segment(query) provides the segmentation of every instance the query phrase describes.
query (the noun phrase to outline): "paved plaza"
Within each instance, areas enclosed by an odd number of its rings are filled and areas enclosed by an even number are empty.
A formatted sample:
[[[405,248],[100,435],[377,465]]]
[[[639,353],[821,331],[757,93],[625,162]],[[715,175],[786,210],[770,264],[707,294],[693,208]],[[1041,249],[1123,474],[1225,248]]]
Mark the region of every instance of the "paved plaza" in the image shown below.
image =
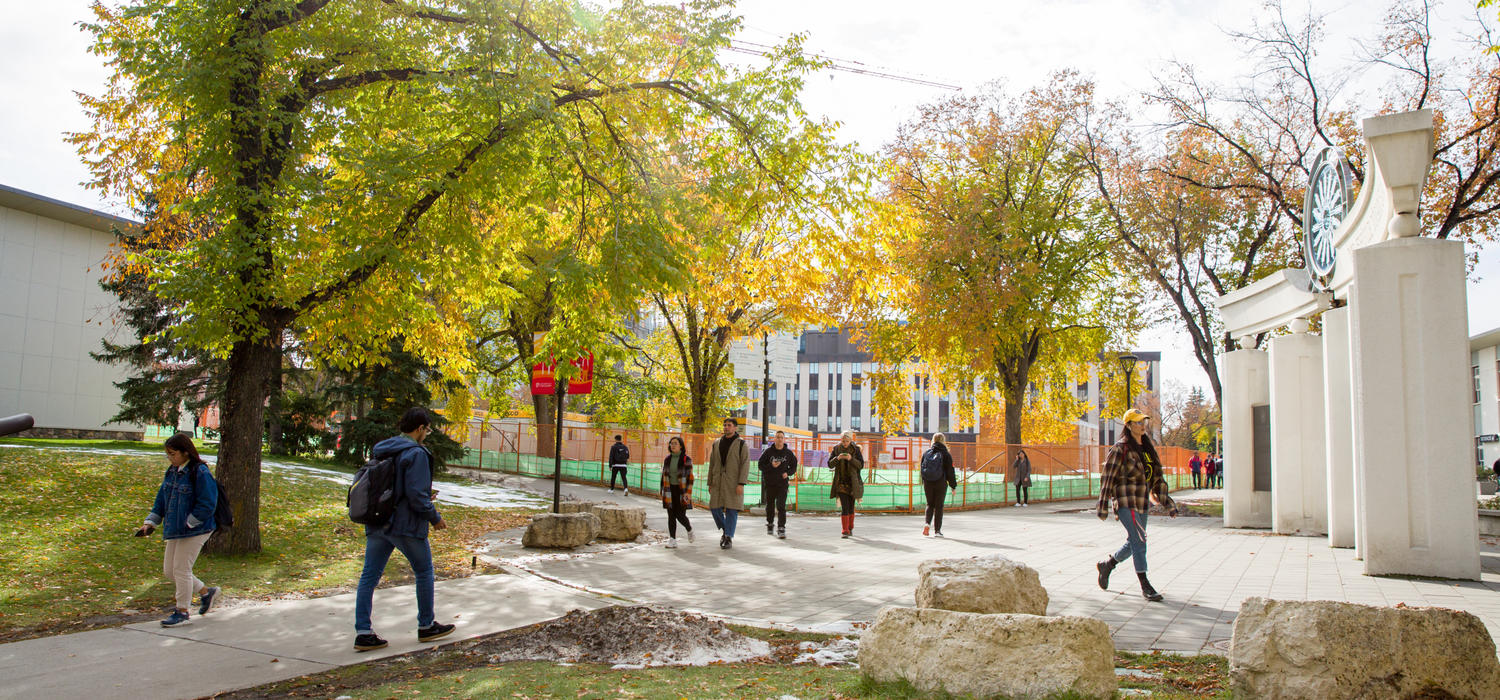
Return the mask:
[[[1494,638],[1500,631],[1500,542],[1485,538],[1483,581],[1460,582],[1364,577],[1352,551],[1328,548],[1324,538],[1287,537],[1221,527],[1216,517],[1153,518],[1149,526],[1152,582],[1167,596],[1162,604],[1143,601],[1128,563],[1117,569],[1110,592],[1096,588],[1094,563],[1124,540],[1118,522],[1098,522],[1088,502],[1078,501],[947,514],[944,539],[922,537],[919,515],[861,515],[852,540],[839,539],[836,516],[791,516],[786,541],[768,537],[761,516],[744,516],[733,550],[720,551],[710,515],[702,509],[691,512],[699,540],[670,551],[660,543],[665,522],[658,495],[609,495],[601,488],[567,483],[563,492],[581,499],[623,502],[646,507],[649,543],[616,546],[585,554],[541,554],[521,549],[508,532],[488,556],[505,565],[510,573],[438,582],[438,618],[458,623],[452,642],[557,617],[572,609],[638,602],[704,612],[752,623],[777,623],[836,632],[872,618],[882,605],[912,605],[918,564],[927,559],[998,553],[1035,567],[1051,597],[1048,613],[1091,616],[1109,623],[1117,649],[1226,652],[1236,610],[1247,596],[1337,600],[1382,605],[1443,606],[1479,615]],[[183,629],[163,630],[154,622],[0,645],[0,698],[37,697],[188,698],[265,683],[417,649],[411,585],[378,591],[375,623],[392,644],[382,651],[356,655],[350,648],[353,594],[224,608]],[[1217,498],[1217,491],[1178,493],[1178,498]],[[212,674],[180,673],[181,665],[216,669]],[[527,487],[550,492],[550,482],[529,479]]]

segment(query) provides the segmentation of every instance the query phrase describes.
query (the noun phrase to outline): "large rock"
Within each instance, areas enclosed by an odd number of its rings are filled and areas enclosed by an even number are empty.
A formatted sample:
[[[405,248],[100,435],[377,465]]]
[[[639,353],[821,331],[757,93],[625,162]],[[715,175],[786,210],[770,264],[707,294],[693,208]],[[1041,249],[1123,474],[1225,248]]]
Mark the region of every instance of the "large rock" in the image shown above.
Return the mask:
[[[560,513],[568,514],[573,513],[585,513],[592,512],[594,507],[601,504],[589,501],[563,501],[558,504],[558,508]]]
[[[600,519],[592,513],[547,513],[534,515],[522,538],[522,544],[526,547],[555,548],[573,548],[587,544],[597,536],[600,530]]]
[[[1325,700],[1427,697],[1438,698],[1500,698],[1500,668],[1494,643],[1480,620],[1469,613],[1439,608],[1391,608],[1327,601],[1279,601],[1256,597],[1243,601],[1234,624],[1230,655],[1231,689],[1237,697],[1286,699],[1303,698]]]
[[[999,555],[989,555],[969,558],[931,560],[919,564],[919,581],[915,594],[916,605],[920,608],[933,608],[963,612],[1045,615],[1049,597],[1034,569]]]
[[[643,531],[646,516],[644,507],[623,505],[597,504],[590,511],[599,518],[600,526],[598,537],[602,539],[625,541],[635,540]]]
[[[1114,670],[1114,648],[1105,622],[1074,616],[1047,617],[1015,614],[982,614],[923,608],[884,607],[873,625],[861,635],[858,656],[860,671],[874,680],[889,682],[903,679],[924,692],[983,697],[1046,698],[1069,693],[1085,698],[1112,698],[1118,686]]]

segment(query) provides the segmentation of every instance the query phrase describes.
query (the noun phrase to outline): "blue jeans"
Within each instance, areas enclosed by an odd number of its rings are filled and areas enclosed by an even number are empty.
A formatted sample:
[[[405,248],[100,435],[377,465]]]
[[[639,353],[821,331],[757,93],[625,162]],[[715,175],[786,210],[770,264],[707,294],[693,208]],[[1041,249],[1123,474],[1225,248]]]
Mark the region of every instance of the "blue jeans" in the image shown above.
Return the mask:
[[[1147,561],[1146,557],[1147,549],[1146,538],[1147,512],[1126,508],[1120,508],[1117,512],[1127,534],[1127,542],[1112,557],[1117,562],[1123,562],[1128,558],[1133,558],[1136,573],[1147,573]]]
[[[373,633],[371,618],[373,594],[382,576],[393,550],[400,550],[411,566],[414,575],[418,610],[418,629],[430,627],[435,622],[434,603],[434,568],[429,542],[424,538],[393,536],[378,532],[369,532],[367,538],[364,567],[358,583],[355,614],[356,634]]]
[[[717,526],[730,538],[734,537],[737,522],[738,510],[734,509],[720,508],[712,508],[711,513]]]

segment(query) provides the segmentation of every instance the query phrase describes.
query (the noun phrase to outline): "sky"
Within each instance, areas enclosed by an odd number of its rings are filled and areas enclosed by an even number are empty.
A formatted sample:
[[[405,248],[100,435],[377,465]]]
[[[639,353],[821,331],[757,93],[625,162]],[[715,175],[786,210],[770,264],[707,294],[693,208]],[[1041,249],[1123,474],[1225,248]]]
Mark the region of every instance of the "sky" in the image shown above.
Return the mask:
[[[794,33],[807,35],[807,49],[847,64],[974,89],[996,80],[1017,91],[1041,84],[1057,70],[1075,70],[1094,81],[1102,97],[1128,99],[1151,88],[1172,61],[1190,63],[1209,81],[1231,81],[1254,67],[1226,30],[1248,28],[1255,17],[1264,15],[1259,2],[1248,0],[930,0],[919,3],[886,0],[741,0],[737,8],[744,18],[741,40],[771,45]],[[0,184],[113,213],[128,214],[117,202],[105,201],[82,185],[90,176],[63,134],[90,126],[74,93],[100,93],[108,74],[100,58],[88,53],[88,37],[75,25],[90,18],[85,0],[0,3],[0,90],[5,106],[0,112]],[[802,98],[810,114],[840,122],[840,136],[872,151],[892,139],[901,124],[915,115],[918,106],[956,94],[952,91],[838,71],[826,71],[810,78]],[[1330,23],[1319,53],[1332,64],[1350,62],[1359,54],[1355,39],[1376,33],[1386,5],[1379,0],[1288,1],[1288,14],[1327,13]],[[1469,279],[1471,335],[1500,326],[1500,304],[1477,302],[1500,298],[1500,244],[1479,251],[1480,261]],[[1146,332],[1137,347],[1163,352],[1163,376],[1189,386],[1207,386],[1207,378],[1192,357],[1187,336],[1168,325]],[[1438,2],[1437,26],[1458,27],[1473,15],[1473,2]],[[726,53],[726,60],[755,61],[753,57]]]

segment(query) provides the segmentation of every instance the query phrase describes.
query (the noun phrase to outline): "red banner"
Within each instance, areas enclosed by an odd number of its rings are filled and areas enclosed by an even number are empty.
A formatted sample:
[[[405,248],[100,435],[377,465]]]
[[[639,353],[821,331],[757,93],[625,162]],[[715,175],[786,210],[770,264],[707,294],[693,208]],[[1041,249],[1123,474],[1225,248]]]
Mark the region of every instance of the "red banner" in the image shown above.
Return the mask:
[[[592,393],[594,358],[593,353],[589,353],[570,362],[579,371],[568,382],[567,393],[572,395]],[[556,362],[538,363],[532,368],[531,395],[551,395],[556,393]]]

